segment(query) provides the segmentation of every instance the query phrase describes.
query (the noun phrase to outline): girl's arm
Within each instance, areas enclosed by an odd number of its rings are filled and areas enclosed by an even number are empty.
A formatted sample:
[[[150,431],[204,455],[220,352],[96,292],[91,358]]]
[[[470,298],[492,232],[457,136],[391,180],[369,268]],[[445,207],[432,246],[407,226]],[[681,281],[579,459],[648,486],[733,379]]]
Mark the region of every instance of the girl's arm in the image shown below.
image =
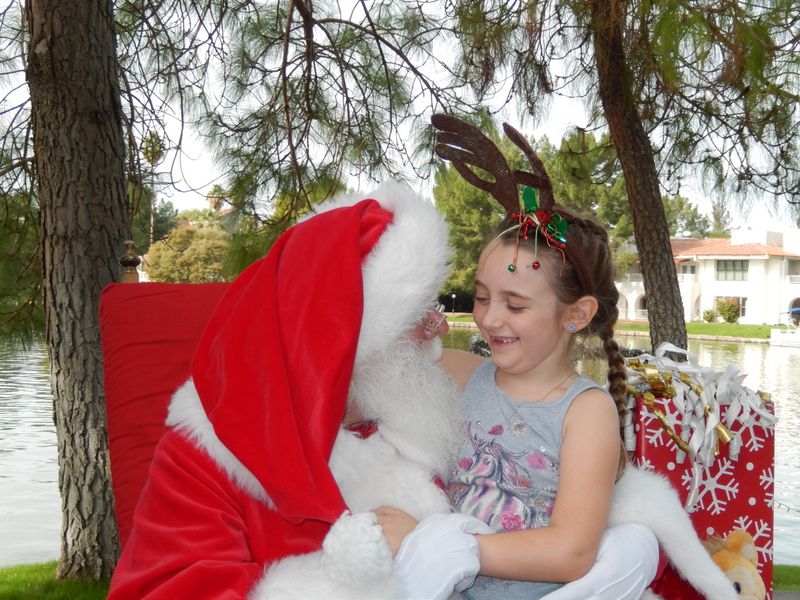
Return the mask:
[[[521,580],[565,582],[574,580],[584,575],[594,562],[599,542],[607,521],[620,452],[619,422],[615,406],[606,393],[596,388],[580,394],[575,400],[567,413],[564,424],[564,442],[561,450],[559,483],[550,525],[546,527],[477,536],[480,548],[481,575]]]

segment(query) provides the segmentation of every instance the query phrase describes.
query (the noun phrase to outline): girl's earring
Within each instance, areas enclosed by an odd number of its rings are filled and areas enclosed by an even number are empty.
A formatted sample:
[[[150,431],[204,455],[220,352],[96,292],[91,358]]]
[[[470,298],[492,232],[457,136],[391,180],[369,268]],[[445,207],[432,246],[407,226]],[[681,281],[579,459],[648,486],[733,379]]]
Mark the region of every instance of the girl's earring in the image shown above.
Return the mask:
[[[574,323],[570,323],[567,325],[567,329],[568,333],[572,334],[575,333],[576,329],[576,325]]]

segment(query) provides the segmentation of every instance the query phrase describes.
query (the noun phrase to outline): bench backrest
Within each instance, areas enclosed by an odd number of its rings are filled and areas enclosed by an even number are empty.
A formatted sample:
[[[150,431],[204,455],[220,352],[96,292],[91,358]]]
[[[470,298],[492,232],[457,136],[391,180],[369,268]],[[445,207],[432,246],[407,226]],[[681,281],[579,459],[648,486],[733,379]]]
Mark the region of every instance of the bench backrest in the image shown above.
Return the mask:
[[[133,513],[146,478],[155,446],[163,433],[167,407],[172,394],[188,377],[195,346],[212,311],[229,284],[225,283],[192,284],[145,283],[110,284],[102,293],[100,303],[100,324],[102,341],[110,458],[116,514],[121,546],[125,544],[131,529]]]

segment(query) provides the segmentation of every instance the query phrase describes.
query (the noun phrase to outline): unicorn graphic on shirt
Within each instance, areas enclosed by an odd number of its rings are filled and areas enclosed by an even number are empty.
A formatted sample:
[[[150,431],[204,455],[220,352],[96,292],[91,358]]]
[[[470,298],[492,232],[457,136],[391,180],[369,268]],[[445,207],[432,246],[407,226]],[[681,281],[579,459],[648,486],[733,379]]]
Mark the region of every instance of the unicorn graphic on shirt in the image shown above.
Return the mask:
[[[462,469],[457,482],[451,485],[449,489],[451,499],[460,512],[470,514],[480,519],[496,530],[515,530],[529,527],[536,519],[535,509],[531,507],[533,498],[537,495],[533,485],[533,476],[523,463],[523,459],[531,460],[526,453],[513,453],[494,440],[485,440],[471,433],[471,423],[466,429],[473,448],[473,456],[469,459],[462,459],[459,463]]]

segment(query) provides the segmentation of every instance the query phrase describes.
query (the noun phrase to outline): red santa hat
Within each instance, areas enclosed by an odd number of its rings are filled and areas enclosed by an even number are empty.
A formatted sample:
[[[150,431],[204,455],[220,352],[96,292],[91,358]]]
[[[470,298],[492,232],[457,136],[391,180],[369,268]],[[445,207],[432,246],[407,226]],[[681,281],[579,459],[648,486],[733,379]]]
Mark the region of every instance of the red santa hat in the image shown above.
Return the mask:
[[[433,205],[399,184],[387,184],[368,195],[350,196],[323,204],[313,216],[298,223],[277,240],[267,256],[244,270],[218,304],[201,338],[192,365],[193,380],[204,409],[218,439],[261,485],[273,506],[286,520],[296,523],[309,519],[331,523],[347,508],[327,464],[343,417],[353,369],[363,360],[400,340],[422,316],[446,278],[449,255],[446,224]]]

